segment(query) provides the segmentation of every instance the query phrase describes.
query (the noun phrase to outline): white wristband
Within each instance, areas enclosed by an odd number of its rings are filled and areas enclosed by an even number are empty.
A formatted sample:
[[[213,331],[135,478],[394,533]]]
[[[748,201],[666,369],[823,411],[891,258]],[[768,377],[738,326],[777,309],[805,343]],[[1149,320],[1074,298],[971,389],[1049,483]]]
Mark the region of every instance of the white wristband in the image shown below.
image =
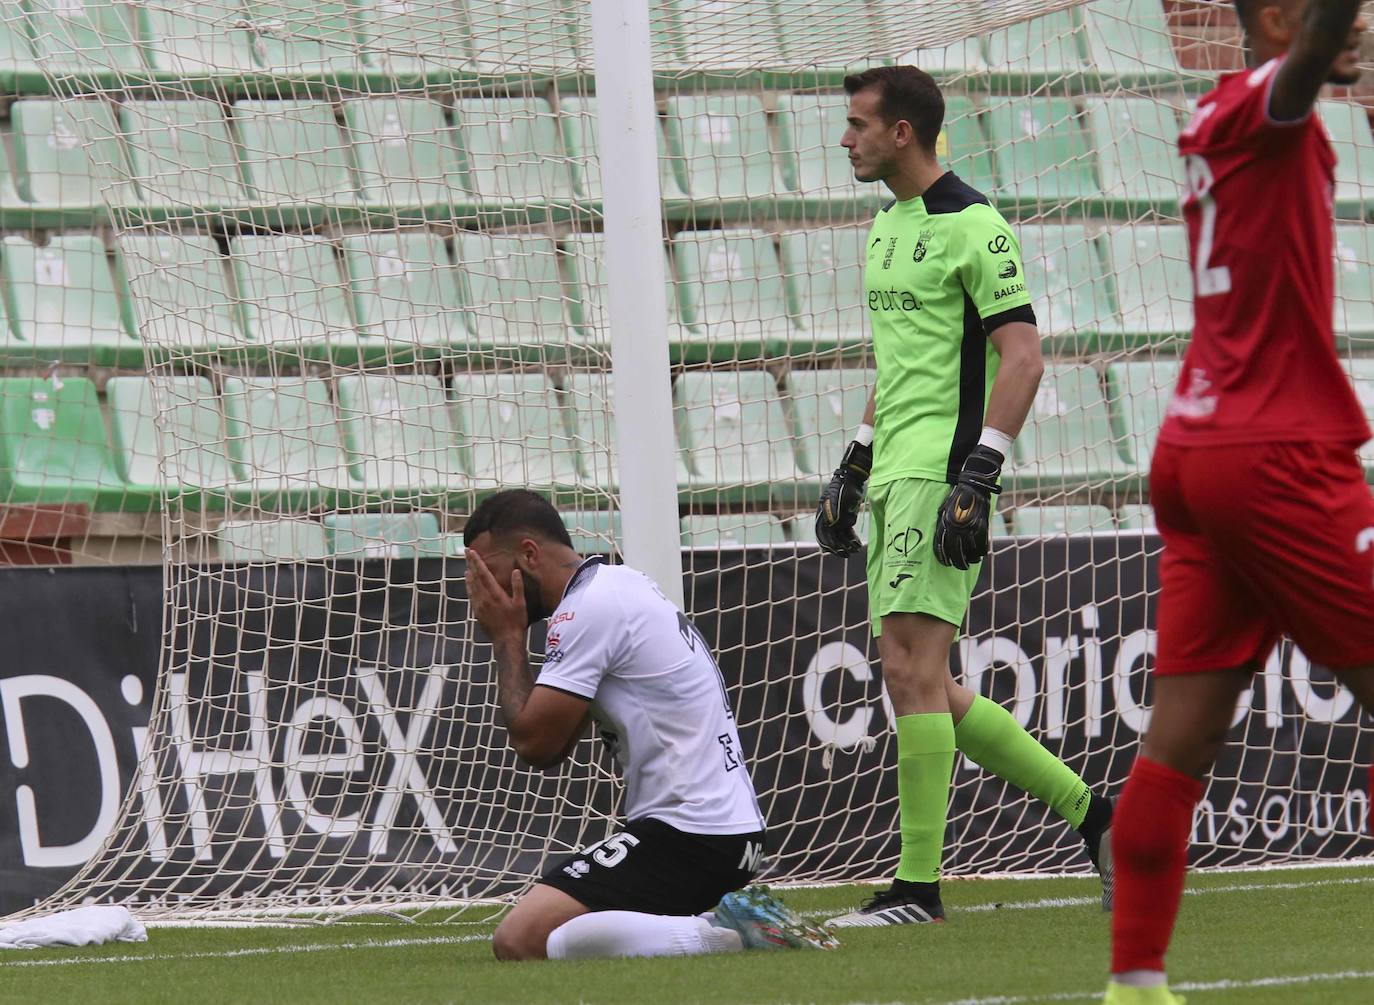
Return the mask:
[[[979,446],[986,446],[996,450],[1005,458],[1011,456],[1013,437],[1002,431],[989,426],[984,426],[978,442]]]
[[[866,423],[859,426],[854,438],[854,440],[864,446],[871,446],[874,438],[874,427]]]

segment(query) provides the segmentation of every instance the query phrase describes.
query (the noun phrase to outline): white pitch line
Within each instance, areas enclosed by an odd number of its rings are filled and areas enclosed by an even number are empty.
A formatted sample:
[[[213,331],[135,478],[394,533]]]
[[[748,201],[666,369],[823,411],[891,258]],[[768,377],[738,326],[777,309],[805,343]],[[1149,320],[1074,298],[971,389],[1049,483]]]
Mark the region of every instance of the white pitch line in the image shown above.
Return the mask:
[[[1331,983],[1353,980],[1374,980],[1374,970],[1366,971],[1347,971],[1270,977],[1241,980],[1230,979],[1206,982],[1187,982],[1171,985],[1171,990],[1183,992],[1248,989]],[[978,997],[933,1003],[929,1005],[1029,1005],[1044,1002],[1094,1001],[1102,999],[1104,988],[1091,991],[1052,993],[1039,995]]]
[[[33,959],[14,961],[0,960],[0,968],[12,968],[172,961],[229,958],[283,954],[432,945],[459,944],[489,940],[491,936],[487,934],[334,943],[313,943],[268,947],[255,947],[232,950],[163,954],[134,954],[106,957],[71,957],[52,959]]]

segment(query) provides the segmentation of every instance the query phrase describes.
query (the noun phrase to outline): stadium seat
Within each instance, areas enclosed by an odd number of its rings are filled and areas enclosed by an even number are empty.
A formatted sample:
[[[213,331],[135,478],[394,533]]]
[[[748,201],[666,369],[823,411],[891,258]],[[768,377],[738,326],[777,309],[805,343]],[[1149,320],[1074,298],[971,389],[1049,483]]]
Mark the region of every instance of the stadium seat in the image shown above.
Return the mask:
[[[449,0],[367,0],[356,7],[367,60],[390,75],[405,77],[450,77],[473,66],[472,42],[473,34],[469,27],[466,4]],[[487,5],[488,10],[497,5]]]
[[[134,40],[132,23],[127,19],[128,5],[111,0],[28,0],[23,5],[27,10],[32,49],[45,70],[55,75],[82,74],[109,75],[114,73],[141,70],[142,64]]]
[[[71,100],[27,99],[16,102],[11,109],[15,158],[15,180],[19,195],[29,203],[64,208],[131,204],[134,200],[123,165],[123,153],[117,139],[119,132],[111,106],[100,100]]]
[[[236,319],[236,298],[231,294],[225,269],[227,262],[212,238],[192,235],[126,233],[118,238],[119,259],[130,293],[127,327],[146,343],[179,353],[214,350],[244,344]]]
[[[436,516],[431,513],[361,513],[357,514],[331,514],[324,517],[323,524],[332,557],[342,559],[404,559],[445,555],[445,545]]]
[[[1114,323],[1115,314],[1097,244],[1082,225],[1027,225],[1013,228],[1022,248],[1026,284],[1032,294],[1038,329],[1043,333],[1051,334],[1091,332]]]
[[[1337,216],[1349,219],[1362,219],[1374,204],[1374,143],[1366,108],[1359,103],[1343,100],[1322,100],[1317,103],[1318,113],[1330,137],[1337,159],[1335,170],[1336,180],[1335,198]]]
[[[370,491],[398,497],[441,492],[467,487],[463,462],[444,385],[438,377],[370,374],[339,377],[338,384],[338,407],[344,435],[343,439],[353,477]]]
[[[1374,425],[1374,358],[1356,358],[1350,361],[1350,371],[1355,392],[1371,425]],[[1374,469],[1374,440],[1361,445],[1360,454],[1366,469]]]
[[[345,123],[360,181],[362,202],[383,212],[429,205],[449,206],[455,198],[454,187],[462,188],[456,153],[451,146],[443,108],[437,102],[420,98],[389,98],[348,99],[343,105]]]
[[[349,291],[340,272],[333,245],[324,239],[291,235],[240,237],[231,243],[231,260],[242,303],[246,338],[264,345],[293,345],[309,342],[357,342],[348,302]]]
[[[317,561],[328,557],[330,553],[329,543],[324,526],[316,521],[301,519],[268,519],[260,520],[226,521],[214,531],[220,559],[226,562],[263,562],[267,563]]]
[[[610,334],[605,304],[606,274],[603,234],[572,234],[562,240],[567,253],[566,263],[576,292],[569,304],[572,325],[584,344],[604,347],[609,344]],[[675,290],[671,282],[671,269],[664,252],[665,295],[669,319],[669,337],[672,342],[680,342],[687,336],[682,332],[678,315]]]
[[[680,231],[672,240],[679,312],[693,337],[712,343],[729,343],[760,338],[791,336],[780,264],[770,236],[759,231],[744,230]]]
[[[294,377],[226,377],[223,386],[223,402],[230,455],[237,480],[245,483],[255,504],[270,507],[274,501],[287,508],[299,510],[319,503],[322,489],[349,489],[350,479],[327,386],[323,380]]]
[[[164,490],[176,493],[190,493],[205,489],[225,489],[234,478],[225,444],[223,423],[215,393],[207,377],[111,377],[106,386],[114,456],[117,469],[132,491],[153,496]]]
[[[599,142],[596,97],[568,97],[560,99],[560,121],[564,145],[569,158],[575,193],[578,199],[586,201],[601,201],[603,192],[598,154]],[[679,184],[672,160],[668,156],[666,141],[662,128],[656,126],[661,196],[666,201],[683,200],[685,196]]]
[[[687,65],[700,70],[722,70],[785,66],[782,27],[773,3],[722,3],[717,0],[669,0],[671,32],[662,41],[671,43],[666,47]]]
[[[1178,81],[1182,72],[1164,16],[1164,10],[1158,0],[1096,0],[1081,8],[1085,27],[1084,36],[1090,61],[1103,75],[1124,84],[1168,83]]]
[[[1135,218],[1147,209],[1162,215],[1177,216],[1179,195],[1184,185],[1182,162],[1177,150],[1179,126],[1175,109],[1165,102],[1150,98],[1094,98],[1086,98],[1087,119],[1099,163],[1103,193],[1108,197],[1110,210],[1118,217]]]
[[[237,161],[226,120],[219,105],[207,100],[180,101],[133,101],[122,104],[119,116],[131,162],[133,177],[142,203],[177,210],[238,205],[246,199],[239,181]]]
[[[1017,85],[1027,90],[1042,81],[1052,81],[1065,75],[1083,72],[1087,67],[1085,59],[1086,45],[1083,32],[1073,10],[1064,10],[994,31],[986,39],[986,63],[994,74],[1015,74],[1018,78]]]
[[[469,461],[466,467],[477,488],[501,488],[515,485],[537,489],[572,486],[578,483],[577,457],[562,403],[544,374],[507,374],[473,373],[454,376],[453,393],[460,429]]]
[[[774,546],[789,543],[781,520],[770,514],[744,514],[694,515],[681,518],[682,545],[686,547],[715,549],[757,546]]]
[[[116,509],[121,505],[124,487],[108,448],[106,429],[94,383],[86,378],[55,376],[51,378],[0,378],[0,505],[43,505],[84,504],[95,510]]]
[[[1081,364],[1055,364],[1047,367],[1025,427],[1015,442],[1015,462],[1011,470],[1016,479],[1028,478],[1035,487],[1086,484],[1107,479],[1126,472],[1127,464],[1116,449],[1106,402],[1097,371],[1092,366]]]
[[[562,518],[572,540],[573,549],[583,556],[610,553],[619,547],[623,541],[622,521],[619,511],[603,510],[562,511]]]
[[[866,28],[858,37],[875,41],[885,38],[870,6],[865,0],[829,0],[819,7],[810,0],[777,0],[775,7],[777,17],[778,35],[789,67],[808,66],[822,71],[849,70],[863,67],[840,67],[835,64],[835,39],[837,31],[852,32],[859,26]],[[713,0],[698,0],[707,4]]]
[[[1013,515],[1017,535],[1042,537],[1115,531],[1116,525],[1109,510],[1100,505],[1048,505],[1018,507]]]
[[[571,372],[564,384],[564,396],[570,420],[570,427],[585,484],[610,493],[618,492],[617,427],[614,408],[612,374],[608,371],[580,371]],[[680,442],[676,457],[677,483],[682,486],[692,480]]]
[[[510,205],[571,201],[573,195],[568,162],[561,154],[558,125],[551,106],[542,98],[463,98],[454,103],[455,141],[467,179],[465,187],[483,202]]]
[[[845,343],[862,343],[867,337],[864,283],[865,251],[868,229],[861,226],[783,233],[780,240],[781,262],[792,315],[798,327],[812,339]]]
[[[1181,225],[1142,223],[1112,229],[1106,237],[1112,274],[1115,280],[1121,328],[1128,332],[1147,334],[1152,345],[1158,346],[1191,330],[1193,278],[1189,266],[1186,232]]]
[[[914,65],[940,79],[984,73],[988,70],[980,39],[976,37],[969,37],[945,46],[922,48],[903,54],[897,61],[902,65]],[[902,11],[909,14],[913,9],[906,0],[884,0],[884,5],[889,5],[901,16]],[[951,95],[946,95],[947,102]]]
[[[837,466],[844,451],[862,421],[868,398],[876,380],[876,371],[863,369],[793,370],[786,378],[798,435],[798,453],[802,470],[816,476],[817,493],[824,477]]]
[[[985,135],[979,109],[969,97],[961,95],[947,95],[945,123],[937,143],[936,154],[959,177],[981,193],[992,195],[998,187],[991,148]]]
[[[468,18],[464,29],[471,37],[475,69],[486,74],[507,72],[528,80],[529,67],[568,71],[590,62],[589,18],[583,4],[558,5],[544,0],[425,0],[434,3],[466,6]]]
[[[240,0],[244,16],[253,30],[253,52],[261,68],[274,74],[290,76],[351,75],[363,70],[353,5],[345,0]]]
[[[1357,342],[1374,338],[1374,236],[1374,224],[1338,224],[1336,228],[1335,265],[1335,299],[1334,325],[1337,335],[1344,335]]]
[[[1118,508],[1117,517],[1119,527],[1123,530],[1135,530],[1147,532],[1152,532],[1156,530],[1156,524],[1153,508],[1147,504],[1127,504]]]
[[[1066,98],[1036,97],[996,98],[988,103],[984,117],[989,128],[999,183],[998,194],[1040,206],[1100,197],[1091,150],[1074,103]]]
[[[322,101],[239,101],[233,105],[233,123],[240,141],[241,166],[251,199],[263,205],[354,205],[355,195],[344,137],[334,117],[333,105]]]
[[[764,199],[775,195],[780,189],[770,147],[767,121],[761,100],[753,94],[723,93],[708,95],[678,95],[669,98],[667,124],[670,155],[676,165],[681,186],[692,200]]]
[[[718,498],[767,497],[775,483],[780,491],[789,491],[802,477],[796,465],[792,436],[772,374],[764,371],[690,372],[679,376],[673,387],[679,449],[687,454],[690,477],[689,487],[696,489],[710,488],[719,493]],[[809,487],[815,479],[807,475],[805,481]]]
[[[1137,469],[1148,471],[1158,432],[1164,418],[1167,402],[1177,382],[1180,363],[1172,359],[1156,359],[1111,364],[1108,369],[1109,407],[1124,438],[1124,453],[1133,459]]]
[[[141,46],[152,69],[185,78],[212,76],[241,76],[253,73],[257,68],[253,55],[253,39],[241,22],[238,3],[234,0],[143,0],[129,8],[138,21]]]
[[[880,185],[857,182],[846,150],[840,146],[840,139],[847,127],[848,96],[841,94],[783,94],[778,97],[777,123],[780,140],[780,164],[786,187],[806,201],[822,204],[831,201],[860,202],[878,205],[889,193]]]
[[[346,236],[343,240],[344,260],[359,328],[364,336],[384,340],[389,349],[401,350],[418,347],[466,346],[469,341],[464,311],[448,254],[441,237],[431,232],[377,232]]]
[[[558,249],[551,238],[542,234],[500,235],[463,231],[454,239],[461,298],[469,311],[469,323],[479,344],[498,346],[566,346],[568,339],[568,321],[564,311],[568,300],[561,281]]]
[[[109,365],[142,365],[142,348],[123,324],[127,314],[122,311],[101,239],[89,234],[66,234],[54,237],[46,246],[36,246],[25,237],[11,236],[3,238],[3,273],[8,289],[8,314],[13,334],[39,359],[94,362]]]

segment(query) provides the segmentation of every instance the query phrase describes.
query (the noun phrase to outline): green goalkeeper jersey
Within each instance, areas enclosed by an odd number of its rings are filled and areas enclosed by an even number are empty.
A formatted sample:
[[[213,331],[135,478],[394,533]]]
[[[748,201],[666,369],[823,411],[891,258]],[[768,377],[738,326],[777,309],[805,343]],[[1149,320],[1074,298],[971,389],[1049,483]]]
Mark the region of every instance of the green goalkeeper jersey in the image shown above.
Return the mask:
[[[987,400],[1001,359],[986,335],[1008,321],[1034,322],[1018,243],[1006,221],[984,196],[948,172],[918,198],[891,203],[878,213],[868,237],[865,284],[877,371],[873,485],[905,478],[919,478],[953,482],[981,432]]]

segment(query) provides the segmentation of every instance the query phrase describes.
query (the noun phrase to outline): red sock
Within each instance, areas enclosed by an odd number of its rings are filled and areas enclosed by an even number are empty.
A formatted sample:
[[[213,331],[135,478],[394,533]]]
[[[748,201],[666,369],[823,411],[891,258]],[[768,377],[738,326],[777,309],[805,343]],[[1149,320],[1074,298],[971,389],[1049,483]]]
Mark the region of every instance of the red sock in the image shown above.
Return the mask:
[[[1166,953],[1182,897],[1193,811],[1204,790],[1201,782],[1138,755],[1115,810],[1111,835],[1115,878],[1114,907],[1112,921],[1112,973],[1140,970],[1163,970]]]

